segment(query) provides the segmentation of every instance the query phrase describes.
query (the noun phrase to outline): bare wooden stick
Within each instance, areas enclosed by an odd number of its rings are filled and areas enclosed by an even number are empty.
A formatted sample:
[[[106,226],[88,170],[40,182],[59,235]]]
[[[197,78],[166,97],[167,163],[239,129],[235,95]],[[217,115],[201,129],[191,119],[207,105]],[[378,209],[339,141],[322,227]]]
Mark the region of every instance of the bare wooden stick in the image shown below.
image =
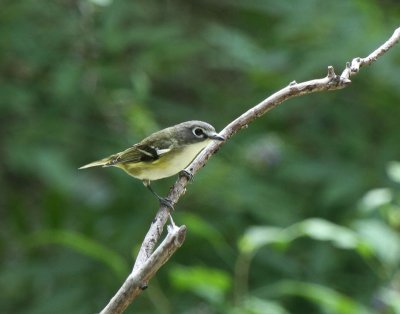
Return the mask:
[[[168,208],[160,207],[143,241],[132,272],[101,314],[122,313],[126,308],[147,285],[148,281],[152,278],[157,271],[183,243],[186,230],[186,226],[168,228],[170,229],[166,238],[154,252],[154,249],[162,233],[165,224],[170,214]],[[341,75],[336,75],[332,66],[328,66],[328,72],[326,77],[299,83],[293,81],[287,86],[278,91],[244,113],[225,127],[219,134],[227,139],[256,119],[283,102],[291,98],[322,91],[337,90],[347,87],[351,82],[350,77],[358,73],[361,67],[365,65],[370,65],[400,41],[400,26],[387,41],[365,58],[354,58],[351,63],[347,63],[345,68]],[[206,164],[210,158],[225,142],[212,142],[199,154],[185,170],[193,175]],[[187,176],[180,176],[169,192],[168,198],[175,204],[185,192],[188,181]]]
[[[122,313],[138,294],[147,288],[147,283],[148,281],[182,244],[185,238],[186,232],[186,226],[178,227],[174,225],[169,227],[168,233],[166,237],[156,250],[151,254],[147,260],[135,269],[130,274],[116,294],[110,301],[106,307],[101,312],[101,314],[107,314]]]

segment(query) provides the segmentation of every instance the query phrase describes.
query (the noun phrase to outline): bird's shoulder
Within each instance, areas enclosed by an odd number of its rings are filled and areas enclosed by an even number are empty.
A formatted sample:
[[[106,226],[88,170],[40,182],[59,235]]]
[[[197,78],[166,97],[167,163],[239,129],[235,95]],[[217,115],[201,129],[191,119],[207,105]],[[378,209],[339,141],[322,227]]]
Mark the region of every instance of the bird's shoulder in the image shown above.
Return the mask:
[[[159,159],[162,155],[167,153],[173,149],[177,144],[176,140],[170,137],[169,134],[159,134],[155,133],[129,148],[124,151],[119,153],[115,155],[112,162],[113,164],[130,162],[134,163],[141,162],[150,162]]]

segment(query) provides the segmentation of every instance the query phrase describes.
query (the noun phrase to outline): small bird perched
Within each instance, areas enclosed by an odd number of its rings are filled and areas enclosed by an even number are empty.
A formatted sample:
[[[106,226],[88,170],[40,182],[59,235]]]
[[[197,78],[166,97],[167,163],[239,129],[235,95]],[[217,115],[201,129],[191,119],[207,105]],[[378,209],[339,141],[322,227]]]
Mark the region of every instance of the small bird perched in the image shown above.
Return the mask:
[[[142,180],[144,185],[157,197],[161,204],[173,209],[172,203],[169,199],[160,197],[150,186],[151,181],[168,177],[182,171],[186,176],[192,176],[183,170],[198,154],[212,140],[224,141],[225,139],[216,133],[215,128],[210,124],[200,121],[187,121],[159,131],[152,134],[133,146],[121,152],[83,166],[78,169],[82,169],[99,166],[105,167],[114,166],[122,169],[130,175],[138,179]]]

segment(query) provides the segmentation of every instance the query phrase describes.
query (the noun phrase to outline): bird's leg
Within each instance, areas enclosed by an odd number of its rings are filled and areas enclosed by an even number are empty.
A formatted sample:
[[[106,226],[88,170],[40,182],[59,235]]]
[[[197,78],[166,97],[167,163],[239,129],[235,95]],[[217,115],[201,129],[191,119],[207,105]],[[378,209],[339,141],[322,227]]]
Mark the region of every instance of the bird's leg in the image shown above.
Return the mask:
[[[156,196],[159,201],[161,205],[165,206],[172,210],[174,210],[174,208],[172,202],[169,198],[166,197],[164,198],[160,196],[152,189],[150,185],[146,185],[146,187],[150,190],[152,194]]]
[[[150,181],[148,180],[143,180],[143,184],[149,189],[152,194],[156,196],[160,203],[160,205],[166,206],[167,207],[172,210],[174,210],[173,204],[171,200],[167,198],[164,198],[160,196],[152,189],[150,185]]]
[[[189,182],[193,181],[193,174],[185,169],[184,169],[179,172],[179,176],[183,176],[187,178]]]

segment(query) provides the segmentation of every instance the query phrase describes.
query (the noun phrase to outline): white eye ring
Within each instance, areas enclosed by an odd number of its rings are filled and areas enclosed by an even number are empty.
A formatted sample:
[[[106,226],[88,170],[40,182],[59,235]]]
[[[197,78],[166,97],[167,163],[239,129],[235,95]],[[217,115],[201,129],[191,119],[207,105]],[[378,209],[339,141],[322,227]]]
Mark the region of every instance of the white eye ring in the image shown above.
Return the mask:
[[[196,127],[196,129],[195,127],[192,131],[195,136],[199,138],[203,138],[205,134],[204,130],[201,128]]]

